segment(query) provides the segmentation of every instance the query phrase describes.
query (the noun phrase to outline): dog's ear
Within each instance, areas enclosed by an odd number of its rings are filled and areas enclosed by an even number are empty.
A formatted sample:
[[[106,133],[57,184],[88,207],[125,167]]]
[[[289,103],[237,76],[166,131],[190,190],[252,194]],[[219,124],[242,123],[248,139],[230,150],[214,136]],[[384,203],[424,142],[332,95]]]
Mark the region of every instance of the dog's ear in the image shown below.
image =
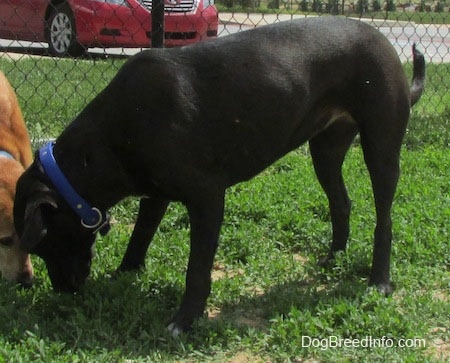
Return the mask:
[[[48,188],[48,187],[41,183],[37,183],[33,187],[34,190],[26,204],[23,219],[23,230],[20,239],[22,248],[27,251],[32,251],[36,246],[47,234],[47,227],[45,218],[46,210],[59,208],[58,207],[56,200],[52,195],[53,194]]]

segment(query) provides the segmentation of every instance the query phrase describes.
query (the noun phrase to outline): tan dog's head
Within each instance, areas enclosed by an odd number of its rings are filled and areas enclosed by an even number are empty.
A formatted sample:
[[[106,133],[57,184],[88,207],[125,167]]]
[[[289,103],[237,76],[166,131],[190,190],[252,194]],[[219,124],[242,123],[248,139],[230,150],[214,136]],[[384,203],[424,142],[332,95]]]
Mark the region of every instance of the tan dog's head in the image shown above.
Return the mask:
[[[14,283],[19,283],[25,287],[31,286],[33,277],[33,270],[29,255],[19,248],[19,241],[14,227],[13,218],[13,207],[16,185],[17,180],[24,170],[20,164],[14,160],[1,157],[0,160],[0,271],[3,278]]]

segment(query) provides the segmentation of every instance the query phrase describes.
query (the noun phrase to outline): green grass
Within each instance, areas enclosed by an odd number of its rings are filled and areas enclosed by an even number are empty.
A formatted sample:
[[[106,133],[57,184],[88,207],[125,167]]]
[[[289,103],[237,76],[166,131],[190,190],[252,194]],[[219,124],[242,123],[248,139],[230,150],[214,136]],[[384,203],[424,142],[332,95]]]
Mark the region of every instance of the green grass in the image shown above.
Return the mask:
[[[111,280],[111,273],[118,265],[124,252],[136,211],[136,200],[128,200],[114,209],[115,224],[109,235],[98,239],[91,275],[84,290],[76,295],[61,295],[53,293],[43,262],[38,258],[33,258],[37,281],[32,289],[24,291],[0,281],[0,362],[314,362],[441,362],[450,360],[450,301],[450,255],[449,251],[450,187],[448,172],[450,168],[449,95],[443,84],[449,84],[449,65],[429,65],[427,91],[413,113],[402,156],[402,173],[393,210],[394,238],[392,261],[392,278],[396,286],[394,296],[386,298],[366,286],[372,253],[374,210],[370,184],[358,143],[351,149],[344,166],[344,174],[353,204],[350,241],[347,253],[338,256],[336,266],[328,271],[316,267],[317,259],[326,253],[331,234],[326,199],[315,177],[306,146],[291,153],[251,181],[231,188],[226,197],[226,213],[213,275],[213,288],[208,304],[209,317],[197,322],[194,332],[179,339],[172,339],[164,329],[178,305],[183,291],[188,248],[189,229],[185,208],[177,202],[171,206],[156,235],[147,257],[147,269],[139,274],[126,274]],[[0,65],[16,88],[33,138],[55,136],[112,77],[122,62],[100,61],[95,64],[83,61],[41,59],[19,61],[14,64],[0,60]],[[324,348],[328,337],[360,339],[392,339],[395,345],[399,339],[422,339],[426,347]],[[321,339],[316,347],[302,347],[302,336]]]
[[[90,61],[62,59],[55,61],[49,58],[38,61],[34,58],[25,57],[22,61],[10,62],[4,59],[0,59],[0,69],[5,73],[17,92],[18,96],[30,134],[35,138],[56,137],[62,130],[82,109],[89,101],[107,85],[124,61],[118,60],[106,62],[102,61],[94,62]]]

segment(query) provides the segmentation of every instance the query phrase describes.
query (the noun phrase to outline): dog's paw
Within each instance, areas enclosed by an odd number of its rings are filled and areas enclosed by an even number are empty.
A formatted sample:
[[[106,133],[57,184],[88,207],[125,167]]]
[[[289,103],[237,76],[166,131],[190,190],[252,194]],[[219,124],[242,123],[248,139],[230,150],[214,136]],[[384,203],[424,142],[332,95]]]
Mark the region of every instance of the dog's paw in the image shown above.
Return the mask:
[[[394,290],[392,283],[390,282],[377,283],[375,282],[369,281],[369,286],[371,286],[377,289],[378,293],[385,296],[391,296]]]
[[[140,272],[144,270],[145,268],[145,263],[143,262],[133,263],[129,263],[122,261],[120,265],[115,271],[116,274],[124,273],[129,272]]]
[[[318,262],[317,263],[318,266],[322,268],[329,268],[334,266],[336,261],[336,251],[331,251],[325,256],[320,258]]]
[[[317,263],[318,266],[322,268],[327,268],[334,264],[334,258],[327,255],[328,256],[321,257]]]
[[[376,285],[376,287],[379,293],[385,296],[389,296],[392,295],[394,289],[391,283],[388,283],[384,284],[380,284]]]
[[[134,270],[123,270],[118,269],[114,270],[111,270],[104,276],[107,277],[112,281],[116,281],[124,278],[127,279],[131,279],[135,278],[140,271]]]
[[[177,338],[184,332],[183,328],[179,326],[175,323],[172,323],[168,325],[167,329],[173,338]]]

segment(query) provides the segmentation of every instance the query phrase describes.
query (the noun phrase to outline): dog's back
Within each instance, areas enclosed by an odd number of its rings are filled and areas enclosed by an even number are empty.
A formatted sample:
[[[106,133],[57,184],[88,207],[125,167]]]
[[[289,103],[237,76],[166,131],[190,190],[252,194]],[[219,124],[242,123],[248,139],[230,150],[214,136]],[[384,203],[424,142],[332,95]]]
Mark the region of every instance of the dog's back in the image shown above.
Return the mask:
[[[392,104],[397,104],[405,113],[409,113],[410,88],[395,50],[386,38],[370,25],[348,19],[323,17],[275,24],[183,48],[145,51],[131,59],[108,88],[108,92],[118,92],[114,98],[119,100],[113,107],[127,109],[126,113],[132,115],[138,112],[171,121],[174,129],[188,129],[205,144],[205,134],[212,145],[207,161],[217,165],[229,175],[229,185],[252,177],[283,155],[310,139],[328,124],[331,119],[323,113],[332,106],[335,113],[340,106],[360,124],[368,113],[382,97],[389,97]],[[122,94],[123,85],[127,85],[129,97],[126,101]],[[182,148],[174,138],[170,147],[178,149]],[[120,111],[104,111],[116,116]],[[193,165],[188,160],[182,165]],[[203,149],[200,158],[206,158]],[[111,108],[106,99],[104,105]],[[203,133],[194,132],[195,127]]]
[[[13,219],[13,205],[17,180],[23,172],[32,162],[32,152],[27,130],[23,118],[16,95],[4,74],[0,71],[0,270],[3,278],[9,281],[20,283],[25,286],[31,284],[33,273],[30,257],[24,252],[19,249],[19,241],[14,228]]]

